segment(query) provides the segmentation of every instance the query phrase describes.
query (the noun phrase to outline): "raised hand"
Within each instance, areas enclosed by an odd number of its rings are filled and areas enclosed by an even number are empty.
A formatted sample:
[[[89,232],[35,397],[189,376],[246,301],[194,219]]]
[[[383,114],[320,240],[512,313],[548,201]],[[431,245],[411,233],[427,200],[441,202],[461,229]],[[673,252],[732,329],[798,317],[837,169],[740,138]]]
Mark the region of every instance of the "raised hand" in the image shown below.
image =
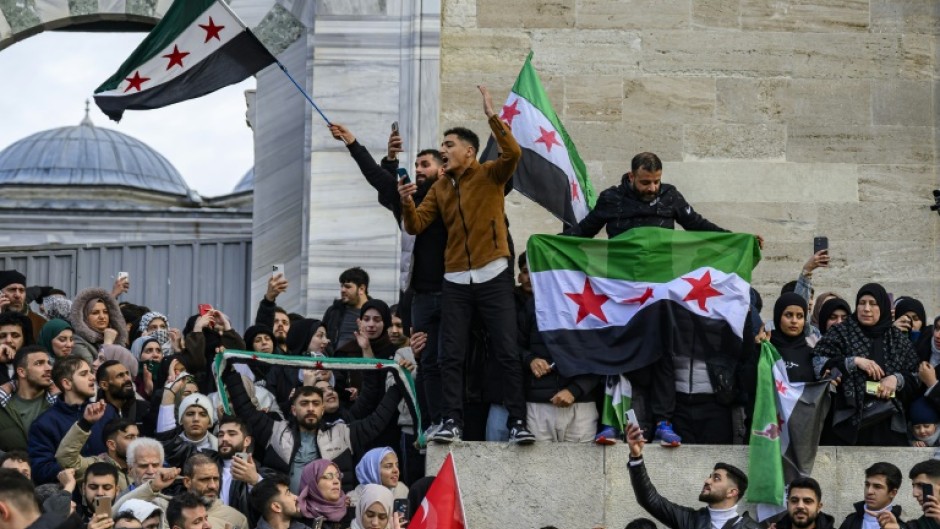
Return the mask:
[[[489,118],[495,115],[492,98],[486,86],[481,84],[477,86],[483,98],[483,106],[485,115]]]
[[[287,280],[282,273],[278,273],[271,276],[268,281],[267,290],[264,296],[266,300],[273,303],[279,295],[285,292],[289,285]]]
[[[104,416],[107,406],[107,402],[103,400],[97,402],[89,403],[85,408],[83,412],[83,418],[88,422],[92,424],[96,423]]]

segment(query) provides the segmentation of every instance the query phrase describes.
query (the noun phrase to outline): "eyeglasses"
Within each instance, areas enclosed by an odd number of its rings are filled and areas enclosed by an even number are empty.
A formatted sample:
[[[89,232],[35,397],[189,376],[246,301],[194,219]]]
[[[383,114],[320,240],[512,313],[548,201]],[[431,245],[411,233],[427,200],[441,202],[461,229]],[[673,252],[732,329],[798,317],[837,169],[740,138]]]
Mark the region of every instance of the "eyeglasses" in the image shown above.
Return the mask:
[[[330,481],[334,480],[334,479],[338,480],[342,480],[343,476],[344,475],[340,472],[336,472],[338,473],[326,473],[321,476],[320,479],[324,479]]]

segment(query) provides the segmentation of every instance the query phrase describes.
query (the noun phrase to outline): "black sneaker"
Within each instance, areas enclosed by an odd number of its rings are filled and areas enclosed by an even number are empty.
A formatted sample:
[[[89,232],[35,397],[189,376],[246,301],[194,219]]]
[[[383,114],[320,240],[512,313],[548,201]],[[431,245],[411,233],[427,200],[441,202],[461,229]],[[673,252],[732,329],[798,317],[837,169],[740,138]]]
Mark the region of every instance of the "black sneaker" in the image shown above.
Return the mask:
[[[523,425],[516,425],[510,429],[509,436],[509,443],[511,444],[526,445],[533,444],[536,440],[534,435]]]
[[[447,419],[440,427],[430,438],[431,441],[438,443],[450,443],[456,441],[461,441],[462,431],[460,427],[459,428],[453,420]]]

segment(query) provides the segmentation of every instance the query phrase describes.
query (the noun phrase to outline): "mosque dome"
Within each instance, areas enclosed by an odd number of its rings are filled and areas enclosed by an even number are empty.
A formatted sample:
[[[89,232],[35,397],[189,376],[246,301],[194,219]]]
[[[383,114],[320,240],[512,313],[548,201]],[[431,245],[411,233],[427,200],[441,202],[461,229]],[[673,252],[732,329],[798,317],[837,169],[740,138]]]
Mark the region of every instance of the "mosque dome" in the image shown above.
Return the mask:
[[[0,152],[0,185],[35,186],[121,186],[190,198],[199,196],[188,187],[180,174],[166,158],[144,143],[132,137],[112,129],[97,127],[91,121],[86,110],[86,115],[79,125],[52,129],[36,133],[14,143]]]

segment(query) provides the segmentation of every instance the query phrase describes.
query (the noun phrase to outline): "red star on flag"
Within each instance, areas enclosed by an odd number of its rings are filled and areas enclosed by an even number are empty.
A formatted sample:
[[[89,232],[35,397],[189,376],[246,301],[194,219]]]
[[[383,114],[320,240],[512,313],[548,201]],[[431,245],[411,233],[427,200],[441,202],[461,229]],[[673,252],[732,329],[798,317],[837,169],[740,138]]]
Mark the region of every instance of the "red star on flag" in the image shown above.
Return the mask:
[[[683,277],[682,279],[692,285],[692,289],[685,297],[682,301],[697,301],[700,310],[707,311],[706,303],[707,299],[711,297],[721,296],[723,294],[711,286],[711,282],[710,271],[706,271],[704,275],[699,279]]]
[[[589,279],[585,278],[584,290],[580,293],[565,293],[565,295],[575,302],[578,306],[578,312],[576,324],[578,324],[589,315],[593,315],[605,323],[609,323],[602,309],[602,305],[609,300],[608,296],[595,293]]]
[[[225,26],[216,26],[214,22],[212,17],[210,15],[208,25],[203,25],[201,24],[198,26],[206,31],[206,35],[204,43],[208,43],[212,38],[221,41],[220,34],[221,30],[225,28]]]
[[[571,183],[571,187],[572,199],[576,201],[579,200],[579,186],[577,182],[576,181],[572,181]]]
[[[138,92],[142,90],[142,84],[150,80],[150,78],[141,77],[139,71],[135,71],[134,77],[124,79],[130,83],[123,93],[125,93],[135,88]]]
[[[162,56],[169,59],[169,63],[166,69],[168,70],[172,68],[174,65],[178,65],[182,68],[184,68],[183,59],[191,53],[187,52],[183,52],[179,51],[178,46],[174,44],[174,49],[172,53]]]
[[[653,297],[653,290],[651,287],[647,287],[643,294],[641,296],[629,299],[624,300],[624,303],[637,303],[643,305],[647,301]]]
[[[786,395],[787,391],[787,387],[785,383],[781,380],[777,379],[775,379],[776,390],[782,395]]]
[[[504,120],[510,125],[512,125],[512,122],[515,116],[516,116],[522,113],[517,108],[519,100],[517,99],[510,105],[504,105],[501,112],[500,119]]]
[[[548,152],[550,152],[553,145],[561,146],[556,137],[556,131],[553,130],[549,131],[546,130],[540,126],[541,136],[535,140],[535,143],[544,143]]]

